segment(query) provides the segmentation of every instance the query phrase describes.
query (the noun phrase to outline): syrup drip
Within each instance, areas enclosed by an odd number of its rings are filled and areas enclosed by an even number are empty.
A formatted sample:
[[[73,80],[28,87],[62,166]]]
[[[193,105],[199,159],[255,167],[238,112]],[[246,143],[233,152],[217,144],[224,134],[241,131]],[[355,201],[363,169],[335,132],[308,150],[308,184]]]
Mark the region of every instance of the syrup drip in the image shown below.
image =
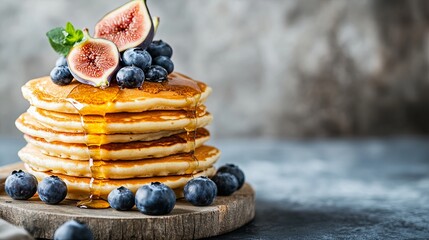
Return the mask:
[[[91,178],[89,187],[90,195],[88,198],[77,203],[77,206],[81,208],[89,208],[96,209],[109,208],[109,203],[101,198],[101,189],[103,186],[103,180],[107,178],[101,168],[105,163],[102,156],[101,145],[106,142],[105,139],[107,131],[107,126],[105,116],[108,109],[115,101],[120,91],[120,89],[116,87],[111,87],[101,91],[98,89],[88,85],[80,84],[70,92],[66,99],[78,112],[81,120],[81,124],[85,134],[86,143],[88,150],[88,157],[89,167],[91,174]],[[103,119],[99,124],[90,124],[88,117],[90,112],[95,109],[87,109],[88,107],[82,103],[83,101],[87,102],[88,98],[96,98],[98,103],[102,103],[98,106],[98,111],[101,115]]]
[[[85,134],[86,144],[88,148],[88,159],[91,176],[89,188],[91,194],[88,198],[77,203],[77,207],[98,209],[103,208],[109,208],[109,203],[101,198],[101,191],[105,180],[109,177],[103,173],[102,168],[106,163],[103,159],[103,153],[101,147],[105,142],[107,132],[106,114],[111,106],[117,99],[121,89],[116,86],[112,86],[102,90],[85,84],[79,84],[71,90],[65,99],[76,109],[79,114],[83,130]],[[195,156],[198,116],[197,112],[202,91],[198,83],[185,76],[179,75],[179,77],[174,76],[168,78],[168,80],[160,84],[159,87],[185,97],[189,108],[185,109],[190,122],[184,129],[186,132],[186,139],[188,143],[188,148],[185,155],[189,156],[191,160],[185,174],[191,174],[193,175],[199,164]],[[90,116],[94,117],[95,112],[99,118],[101,116],[103,120],[98,124],[94,124],[94,122],[89,120]],[[153,88],[152,83],[147,84],[143,84],[142,91],[149,91],[146,87]],[[92,107],[88,107],[89,103],[93,103]],[[192,96],[196,98],[187,98]]]
[[[192,162],[187,163],[189,164],[188,168],[185,173],[193,176],[195,171],[198,167],[199,166],[199,162],[197,158],[195,156],[196,143],[197,133],[197,125],[198,127],[197,120],[198,122],[197,117],[196,111],[199,99],[199,96],[196,104],[193,104],[193,108],[191,110],[187,111],[187,117],[190,118],[190,122],[184,129],[186,132],[187,149],[186,150],[187,153],[184,155],[188,155],[192,160]]]
[[[186,132],[186,139],[188,144],[185,155],[189,156],[192,160],[192,162],[189,162],[188,168],[185,173],[193,176],[195,171],[199,167],[199,162],[195,155],[196,143],[198,120],[198,116],[197,111],[199,106],[199,102],[201,97],[202,90],[198,84],[194,81],[190,81],[188,77],[184,78],[169,78],[167,83],[169,88],[180,87],[184,86],[192,89],[196,92],[195,99],[195,103],[193,100],[192,102],[188,100],[189,110],[188,108],[186,112],[186,116],[190,119],[190,123],[183,128]]]

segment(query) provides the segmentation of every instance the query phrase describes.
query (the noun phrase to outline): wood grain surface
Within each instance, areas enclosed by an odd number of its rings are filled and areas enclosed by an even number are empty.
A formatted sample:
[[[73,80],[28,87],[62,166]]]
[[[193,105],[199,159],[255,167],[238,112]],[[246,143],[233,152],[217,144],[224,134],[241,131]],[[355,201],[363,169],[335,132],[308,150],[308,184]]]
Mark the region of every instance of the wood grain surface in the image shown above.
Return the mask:
[[[26,201],[12,200],[4,191],[4,180],[12,170],[22,168],[22,164],[14,164],[0,168],[0,217],[13,224],[24,227],[28,231],[36,238],[52,238],[56,229],[65,222],[71,219],[76,219],[88,224],[93,232],[96,239],[193,239],[214,236],[229,232],[244,225],[253,219],[255,215],[255,193],[250,185],[246,184],[231,196],[225,197],[218,196],[213,204],[207,207],[197,207],[193,206],[182,199],[178,200],[172,213],[164,216],[150,216],[142,214],[135,208],[130,211],[123,212],[112,209],[80,209],[75,206],[76,201],[65,200],[58,205],[46,205],[36,196]]]

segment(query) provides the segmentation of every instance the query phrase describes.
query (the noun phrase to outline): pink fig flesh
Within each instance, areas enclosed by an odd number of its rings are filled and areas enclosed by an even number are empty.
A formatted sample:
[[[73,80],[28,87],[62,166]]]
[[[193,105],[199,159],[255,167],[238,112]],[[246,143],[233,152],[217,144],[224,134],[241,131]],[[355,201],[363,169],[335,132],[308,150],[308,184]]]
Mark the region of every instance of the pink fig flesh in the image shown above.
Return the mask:
[[[67,57],[67,60],[70,71],[76,80],[82,83],[91,85],[97,87],[108,87],[118,68],[119,68],[120,58],[119,52],[115,44],[105,39],[100,39],[90,38],[86,32],[86,40],[73,47]]]
[[[154,37],[154,29],[153,22],[146,4],[146,1],[142,0],[134,0],[126,4],[111,12],[104,17],[96,24],[95,31],[95,37],[109,40],[115,43],[121,53],[127,49],[135,47],[139,47],[146,49],[152,41]]]

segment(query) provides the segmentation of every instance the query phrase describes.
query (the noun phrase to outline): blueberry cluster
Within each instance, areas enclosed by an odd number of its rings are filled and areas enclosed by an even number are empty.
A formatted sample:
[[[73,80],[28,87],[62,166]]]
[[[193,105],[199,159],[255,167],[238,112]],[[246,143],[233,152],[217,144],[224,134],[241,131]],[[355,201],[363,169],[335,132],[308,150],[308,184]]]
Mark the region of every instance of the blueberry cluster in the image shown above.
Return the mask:
[[[176,201],[176,196],[172,189],[164,184],[156,182],[138,188],[135,197],[132,191],[124,187],[120,187],[111,191],[108,197],[108,201],[111,207],[117,210],[123,211],[132,209],[135,204],[140,212],[149,215],[164,215],[170,213],[174,208]],[[186,185],[184,189],[184,196],[187,201],[196,206],[207,206],[212,204],[216,195],[230,195],[243,186],[245,179],[244,173],[240,168],[233,164],[227,164],[219,168],[212,180],[206,177],[200,177],[190,180]],[[54,240],[65,239],[79,239],[90,240],[94,239],[93,233],[87,225],[81,222],[74,220],[70,220],[63,224],[55,231]],[[27,199],[35,193],[34,180],[37,185],[37,181],[33,175],[20,171],[14,171],[11,176],[16,176],[6,179],[6,191],[10,196],[11,184],[16,188],[21,187],[28,187],[25,191]],[[39,186],[46,185],[42,188],[50,189],[54,186],[54,190],[63,189],[62,182],[58,177],[48,177],[43,180]],[[51,202],[57,202],[58,198],[51,195],[56,191],[47,191],[53,193],[48,195]],[[17,184],[17,179],[26,179],[20,182],[26,181],[25,185]],[[65,194],[62,191],[56,192],[55,196]],[[44,191],[39,191],[39,195]]]
[[[184,189],[184,196],[187,201],[196,206],[207,206],[212,204],[216,195],[225,196],[231,195],[233,193],[237,190],[241,188],[244,183],[245,179],[244,173],[240,168],[233,164],[226,164],[218,169],[217,173],[210,179],[206,177],[200,177],[190,180],[186,185]]]
[[[173,190],[165,184],[157,182],[141,186],[134,195],[132,191],[122,186],[116,189],[112,190],[108,196],[108,201],[111,207],[117,210],[122,211],[131,210],[135,204],[140,212],[149,215],[164,215],[170,213],[174,208],[176,201],[176,196]],[[243,186],[245,179],[244,173],[240,168],[233,164],[226,164],[218,169],[217,173],[210,179],[206,177],[201,177],[195,178],[189,181],[184,188],[184,196],[187,201],[196,206],[207,206],[212,204],[216,195],[226,196],[230,195]],[[6,179],[5,186],[6,193],[15,200],[26,200],[32,197],[37,192],[41,200],[48,204],[57,204],[64,200],[67,194],[67,186],[63,180],[56,176],[47,177],[38,184],[37,179],[31,174],[21,170],[15,171]]]
[[[57,204],[64,200],[67,194],[67,187],[63,180],[62,180],[56,176],[51,176],[44,179],[38,184],[37,180],[34,175],[20,170],[16,171],[13,171],[11,175],[7,177],[5,184],[5,190],[8,195],[12,198],[16,200],[26,200],[34,196],[35,193],[38,192],[39,198],[44,202],[48,204]]]
[[[245,176],[242,170],[237,166],[233,164],[226,164],[218,169],[217,173],[215,175],[212,179],[216,184],[218,188],[218,195],[223,196],[228,196],[240,189],[243,185],[245,181]]]
[[[145,80],[153,82],[161,82],[167,80],[168,74],[172,73],[174,69],[174,65],[171,59],[173,51],[170,45],[161,40],[151,42],[149,47],[145,50],[141,48],[131,48],[126,50],[122,55],[122,67],[118,72],[116,76],[117,84],[122,88],[140,88]]]
[[[170,213],[173,209],[175,205],[176,201],[176,196],[174,192],[171,188],[164,184],[157,182],[153,182],[150,184],[144,185],[138,189],[135,195],[128,189],[124,187],[122,187],[112,190],[108,196],[108,201],[111,207],[117,210],[121,211],[130,210],[135,204],[138,210],[142,213],[149,215],[164,215]]]
[[[116,80],[118,85],[122,88],[138,88],[142,86],[145,80],[153,82],[161,82],[167,80],[167,76],[174,71],[174,64],[171,59],[173,51],[169,44],[161,40],[157,40],[152,42],[146,50],[141,48],[131,48],[126,50],[122,55],[121,67],[116,74]],[[73,76],[68,66],[66,57],[62,56],[57,59],[55,66],[50,73],[51,80],[56,84],[62,86],[70,84],[73,80]]]
[[[56,84],[62,86],[64,86],[70,84],[73,79],[73,77],[70,71],[67,63],[67,59],[63,56],[62,56],[57,59],[55,66],[50,73],[51,80]]]
[[[149,215],[162,215],[170,213],[174,208],[176,201],[176,197],[172,189],[164,184],[158,182],[154,182],[149,185],[145,185],[139,188],[134,196],[132,191],[122,186],[122,187],[112,190],[108,196],[108,201],[111,207],[120,211],[131,210],[135,204],[140,212]],[[244,172],[237,166],[233,164],[227,164],[219,168],[213,179],[202,176],[188,181],[184,188],[184,196],[185,200],[196,206],[208,206],[212,204],[217,195],[226,196],[230,195],[242,187],[245,180]]]

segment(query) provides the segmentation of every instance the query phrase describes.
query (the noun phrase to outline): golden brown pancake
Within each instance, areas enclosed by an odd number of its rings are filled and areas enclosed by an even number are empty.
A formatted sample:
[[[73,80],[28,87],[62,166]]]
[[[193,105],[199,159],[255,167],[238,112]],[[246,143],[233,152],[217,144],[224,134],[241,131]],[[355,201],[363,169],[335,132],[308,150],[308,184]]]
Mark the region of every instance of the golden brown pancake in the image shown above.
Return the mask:
[[[38,108],[54,111],[68,113],[77,113],[103,115],[106,113],[125,112],[140,112],[150,110],[171,110],[194,109],[196,105],[202,104],[211,92],[211,88],[205,84],[194,80],[180,73],[171,73],[166,81],[161,83],[147,82],[143,84],[142,89],[121,89],[117,86],[111,86],[105,89],[97,88],[74,81],[70,84],[66,86],[59,86],[53,83],[49,77],[44,77],[32,80],[26,83],[22,88],[23,95],[32,105]]]
[[[108,194],[114,189],[123,186],[129,189],[135,193],[139,187],[152,182],[161,182],[174,189],[176,193],[181,191],[188,181],[195,177],[204,176],[210,177],[214,175],[216,170],[212,167],[193,175],[179,175],[159,177],[125,179],[117,180],[98,180],[93,186],[94,190],[100,193],[100,198],[107,199]],[[67,185],[68,190],[67,199],[78,200],[87,199],[90,194],[90,178],[80,177],[75,177],[59,174],[53,174],[49,172],[42,172],[36,171],[27,164],[25,164],[25,167],[28,172],[32,174],[40,181],[49,176],[55,175],[61,178]]]
[[[220,151],[214,147],[208,146],[201,146],[195,150],[195,159],[189,154],[178,154],[160,158],[154,158],[141,160],[127,161],[111,161],[95,162],[91,173],[89,161],[76,161],[43,155],[44,154],[37,148],[29,144],[20,150],[18,154],[21,159],[35,170],[45,172],[50,172],[54,174],[60,174],[77,177],[91,177],[93,173],[97,178],[116,179],[138,178],[158,176],[179,175],[200,172],[212,166],[218,159],[220,155]]]
[[[161,83],[145,82],[141,89],[121,89],[114,84],[106,89],[97,88],[74,81],[69,86],[54,85],[49,77],[44,77],[27,82],[22,88],[23,95],[32,105],[16,122],[16,126],[23,132],[25,138],[29,144],[18,153],[25,164],[26,169],[40,180],[53,174],[63,179],[68,187],[67,199],[86,200],[91,194],[99,192],[101,198],[106,198],[110,191],[121,186],[127,187],[134,192],[141,186],[153,182],[163,182],[178,193],[182,192],[185,184],[194,177],[203,176],[212,176],[216,173],[213,164],[219,159],[220,151],[213,147],[203,145],[209,138],[209,132],[203,128],[211,122],[212,118],[203,105],[212,90],[207,85],[179,73],[169,74],[168,80]],[[96,179],[92,185],[91,177]]]
[[[82,133],[86,132],[95,134],[100,133],[104,134],[125,133],[145,133],[172,130],[181,130],[187,127],[197,125],[197,127],[203,127],[209,124],[212,120],[212,116],[202,107],[197,113],[196,120],[193,115],[188,115],[186,111],[149,111],[137,113],[123,113],[107,114],[105,117],[93,115],[84,116],[84,123],[78,114],[67,114],[45,110],[33,107],[30,107],[27,111],[29,115],[35,119],[41,124],[48,128],[61,132],[77,132]]]
[[[195,146],[195,148],[202,146],[205,142],[209,140],[209,133],[204,127],[196,130],[195,142],[192,140],[193,136],[188,136],[187,133],[183,133],[151,141],[137,141],[125,143],[111,143],[102,145],[94,151],[96,155],[90,156],[95,160],[138,160],[146,158],[161,157],[184,152],[191,152]],[[88,160],[89,158],[88,146],[85,144],[79,144],[56,142],[48,142],[41,138],[33,137],[25,134],[24,137],[28,143],[30,143],[38,148],[45,154],[62,158],[68,158],[74,160]]]
[[[130,133],[121,133],[104,135],[100,134],[88,134],[72,132],[60,132],[53,129],[45,126],[32,117],[28,113],[24,113],[16,120],[15,124],[18,129],[25,134],[39,138],[43,138],[45,141],[50,142],[78,143],[91,145],[94,144],[102,144],[126,142],[139,141],[150,141],[177,134],[184,132],[184,130],[159,131],[150,133],[138,133],[134,134]]]

